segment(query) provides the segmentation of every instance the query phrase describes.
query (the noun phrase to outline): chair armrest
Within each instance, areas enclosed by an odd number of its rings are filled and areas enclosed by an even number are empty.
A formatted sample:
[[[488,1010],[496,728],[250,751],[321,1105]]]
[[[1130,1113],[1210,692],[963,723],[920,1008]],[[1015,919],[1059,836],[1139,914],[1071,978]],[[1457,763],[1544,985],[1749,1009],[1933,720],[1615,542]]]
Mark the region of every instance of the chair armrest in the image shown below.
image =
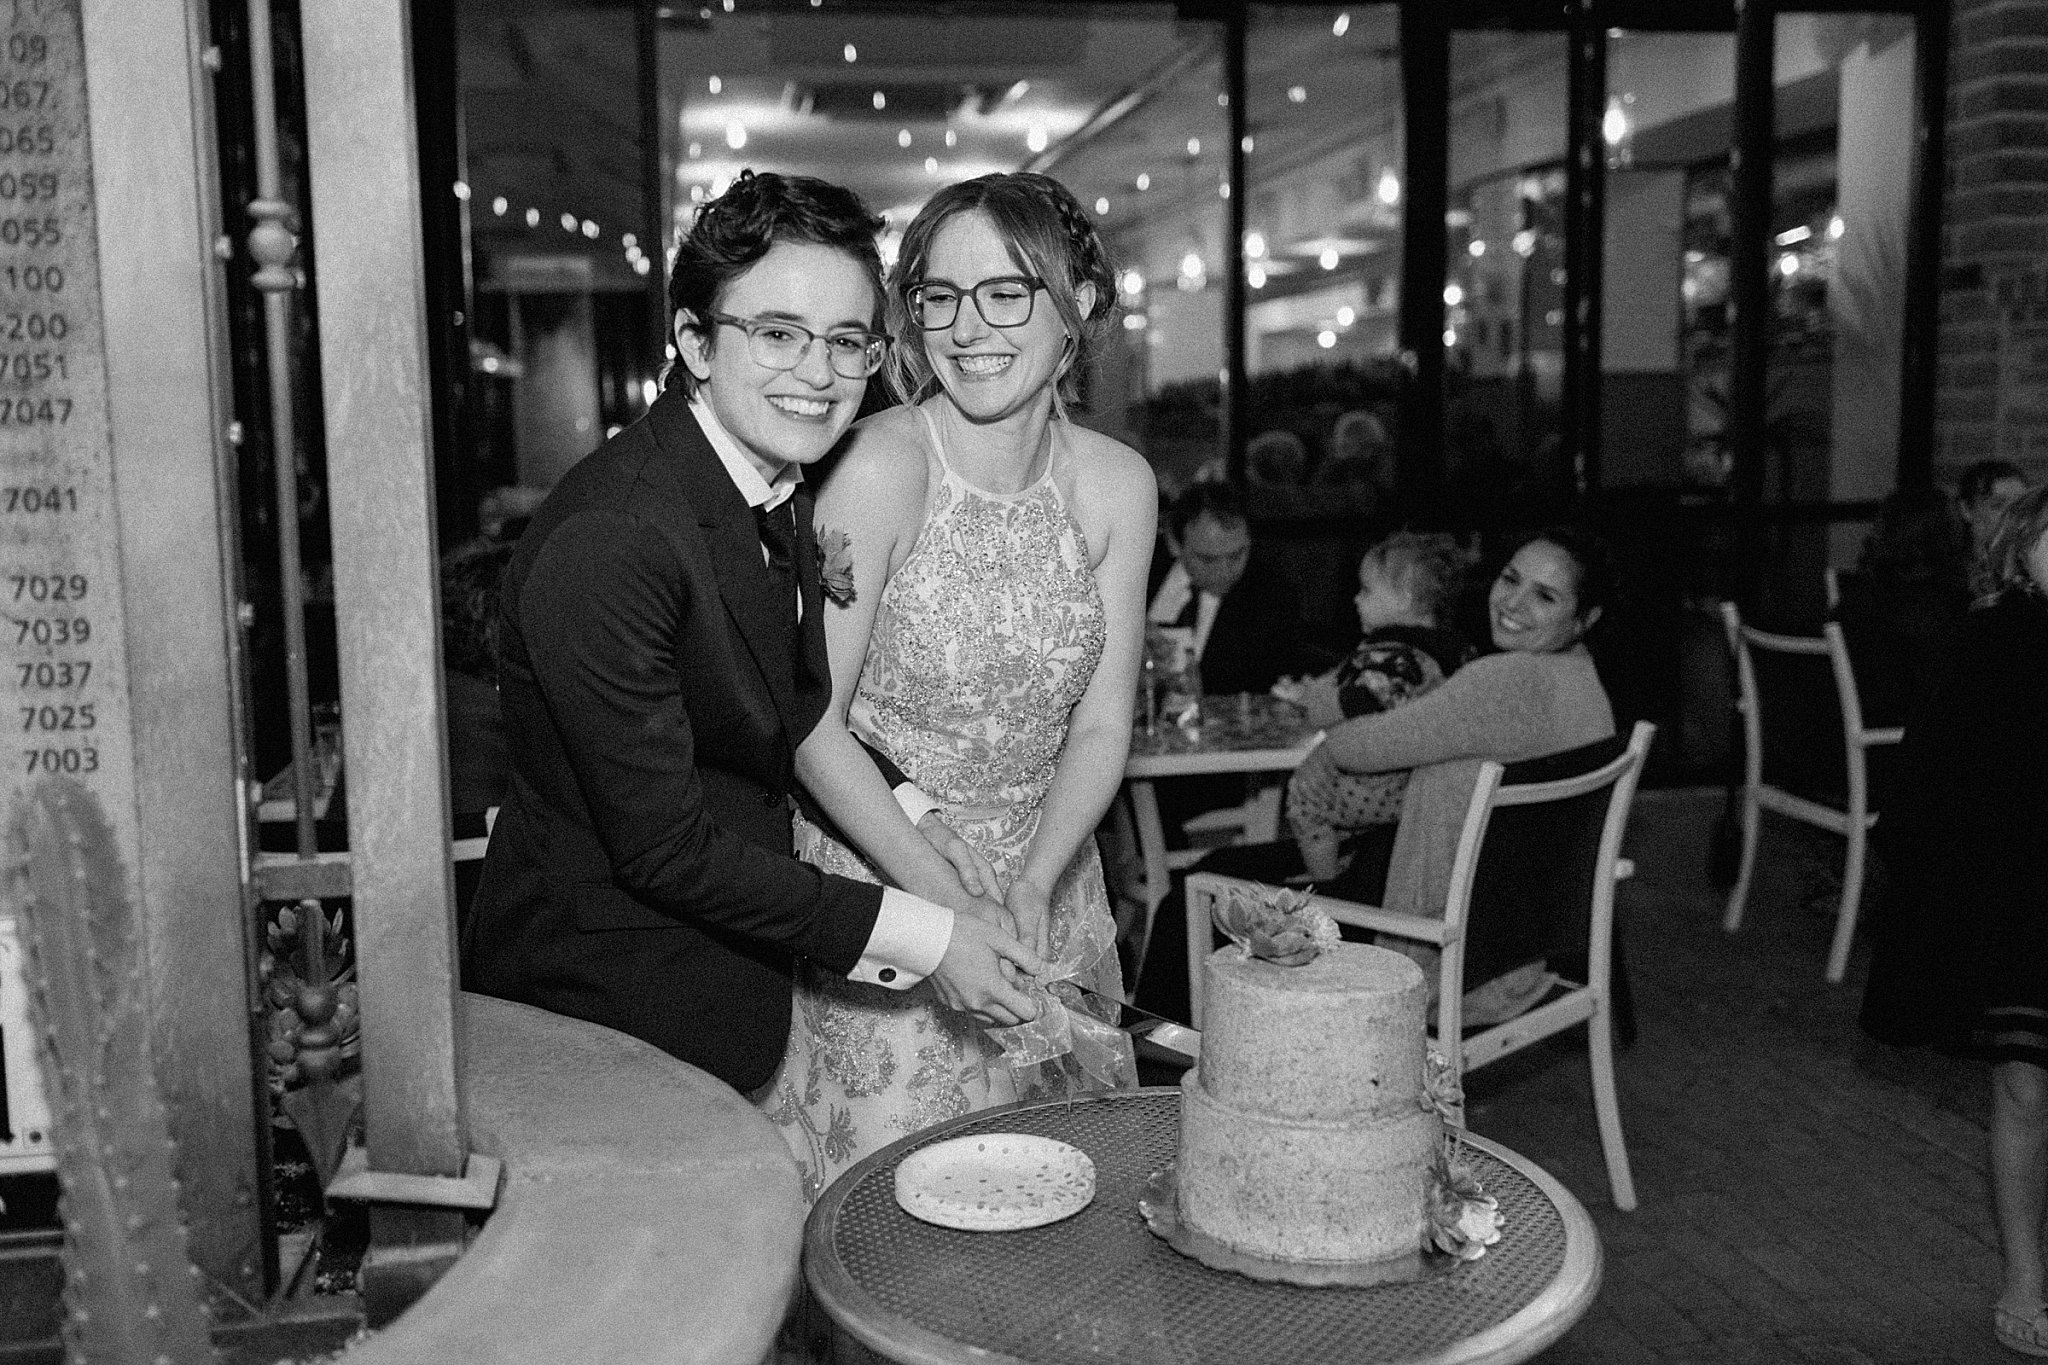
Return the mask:
[[[1614,867],[1614,879],[1617,883],[1632,878],[1635,874],[1636,868],[1632,859],[1623,857],[1616,860]]]
[[[1339,923],[1442,946],[1449,938],[1445,920],[1391,911],[1379,907],[1315,896],[1312,903]]]
[[[1884,744],[1896,744],[1902,742],[1905,732],[1903,727],[1884,727],[1862,730],[1857,738],[1865,747]]]

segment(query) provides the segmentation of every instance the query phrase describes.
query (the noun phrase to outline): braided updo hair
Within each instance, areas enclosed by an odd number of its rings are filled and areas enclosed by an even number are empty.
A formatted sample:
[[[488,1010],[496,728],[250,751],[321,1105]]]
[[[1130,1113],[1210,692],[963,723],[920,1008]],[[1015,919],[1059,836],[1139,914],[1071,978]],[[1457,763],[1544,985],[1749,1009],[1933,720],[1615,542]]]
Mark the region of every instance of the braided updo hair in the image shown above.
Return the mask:
[[[1040,277],[1070,339],[1054,393],[1054,413],[1064,417],[1066,403],[1078,401],[1078,378],[1109,323],[1117,300],[1116,275],[1100,237],[1082,205],[1064,185],[1050,177],[1031,172],[989,174],[949,186],[926,203],[904,234],[888,293],[889,329],[896,340],[887,360],[891,379],[903,400],[917,403],[939,386],[924,345],[924,333],[913,318],[908,301],[909,291],[924,279],[933,241],[944,224],[957,215],[979,211],[991,221],[1020,272]],[[1078,294],[1083,283],[1094,286],[1094,301],[1084,316]]]

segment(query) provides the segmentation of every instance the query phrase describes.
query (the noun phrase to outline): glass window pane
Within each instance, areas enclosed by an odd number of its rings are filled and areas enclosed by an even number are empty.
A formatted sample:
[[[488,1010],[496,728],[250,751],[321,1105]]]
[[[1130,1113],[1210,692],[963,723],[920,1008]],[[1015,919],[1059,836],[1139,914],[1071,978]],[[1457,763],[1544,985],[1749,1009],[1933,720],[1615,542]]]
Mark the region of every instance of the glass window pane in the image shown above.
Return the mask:
[[[1568,49],[1562,33],[1459,32],[1451,38],[1452,97],[1445,286],[1445,472],[1455,497],[1475,512],[1527,488],[1569,489],[1574,476],[1562,429],[1563,330],[1566,269],[1564,227]]]
[[[1778,18],[1775,181],[1772,219],[1775,301],[1771,377],[1774,453],[1786,462],[1773,497],[1818,501],[1876,500],[1892,490],[1897,472],[1906,242],[1914,189],[1913,164],[1915,34],[1911,19],[1897,15],[1803,14]],[[1836,523],[1826,544],[1804,546],[1807,555],[1852,568],[1867,525]],[[1801,563],[1799,578],[1819,581],[1818,564]]]
[[[656,293],[633,259],[656,221],[644,194],[635,6],[623,3],[521,8],[512,20],[486,0],[462,0],[458,12],[464,179],[474,297],[471,395],[478,464],[494,482],[545,486],[615,429],[644,412],[659,359]]]
[[[946,185],[991,172],[1038,170],[1063,181],[1094,216],[1122,278],[1123,320],[1086,378],[1076,418],[1170,462],[1183,444],[1194,463],[1215,454],[1215,375],[1221,363],[1219,265],[1225,112],[1217,105],[1220,27],[1177,21],[1169,4],[1034,5],[1027,15],[868,2],[857,8],[738,8],[731,12],[692,10],[663,29],[660,52],[664,182],[671,231],[686,230],[697,205],[719,193],[742,168],[818,176],[852,188],[889,221],[884,260],[931,193]],[[891,401],[882,383],[870,385],[870,405]],[[1191,382],[1207,391],[1183,398],[1175,392]]]
[[[1725,486],[1731,464],[1725,435],[1729,353],[1730,160],[1735,41],[1729,33],[1630,33],[1610,37],[1606,111],[1602,126],[1607,165],[1602,304],[1602,483],[1609,487]]]

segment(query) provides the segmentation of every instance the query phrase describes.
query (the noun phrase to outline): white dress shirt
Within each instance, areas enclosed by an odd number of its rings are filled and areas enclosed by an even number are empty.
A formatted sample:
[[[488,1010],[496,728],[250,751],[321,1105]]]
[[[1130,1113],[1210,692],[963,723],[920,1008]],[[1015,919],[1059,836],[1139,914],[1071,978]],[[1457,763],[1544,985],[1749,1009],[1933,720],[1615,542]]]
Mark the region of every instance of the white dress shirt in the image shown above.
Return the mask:
[[[1205,591],[1197,593],[1183,565],[1177,560],[1168,570],[1153,598],[1147,613],[1148,622],[1156,625],[1173,626],[1177,624],[1191,596],[1199,596],[1192,638],[1192,648],[1195,659],[1201,657],[1218,614],[1221,599],[1218,595]]]
[[[848,975],[849,979],[901,991],[917,984],[937,968],[951,940],[954,911],[897,888],[884,886],[880,911],[860,960]],[[689,409],[740,493],[751,508],[774,510],[793,495],[804,476],[800,464],[785,464],[772,482],[764,478],[738,442],[722,424],[702,396],[692,398]],[[895,796],[914,825],[938,805],[907,781],[895,789]],[[801,621],[802,605],[800,589],[796,609]],[[768,552],[764,544],[762,551],[765,564]]]

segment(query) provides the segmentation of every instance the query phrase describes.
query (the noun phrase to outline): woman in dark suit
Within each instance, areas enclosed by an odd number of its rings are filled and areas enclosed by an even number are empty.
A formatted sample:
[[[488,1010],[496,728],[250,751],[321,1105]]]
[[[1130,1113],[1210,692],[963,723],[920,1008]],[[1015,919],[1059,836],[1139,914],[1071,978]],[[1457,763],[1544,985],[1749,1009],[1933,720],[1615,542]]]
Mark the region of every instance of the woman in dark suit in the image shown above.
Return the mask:
[[[1990,1136],[1992,1187],[2004,1261],[2004,1283],[1994,1310],[1994,1329],[2001,1343],[2024,1354],[2048,1356],[2048,1308],[2043,1301],[2042,1217],[2048,1200],[2048,703],[2048,490],[2033,490],[2009,506],[1987,549],[1997,596],[1963,620],[1945,684],[1908,724],[1895,795],[1878,830],[1892,875],[1861,1018],[1866,1031],[1891,1044],[1920,1044],[1991,1063],[1993,1098]]]

